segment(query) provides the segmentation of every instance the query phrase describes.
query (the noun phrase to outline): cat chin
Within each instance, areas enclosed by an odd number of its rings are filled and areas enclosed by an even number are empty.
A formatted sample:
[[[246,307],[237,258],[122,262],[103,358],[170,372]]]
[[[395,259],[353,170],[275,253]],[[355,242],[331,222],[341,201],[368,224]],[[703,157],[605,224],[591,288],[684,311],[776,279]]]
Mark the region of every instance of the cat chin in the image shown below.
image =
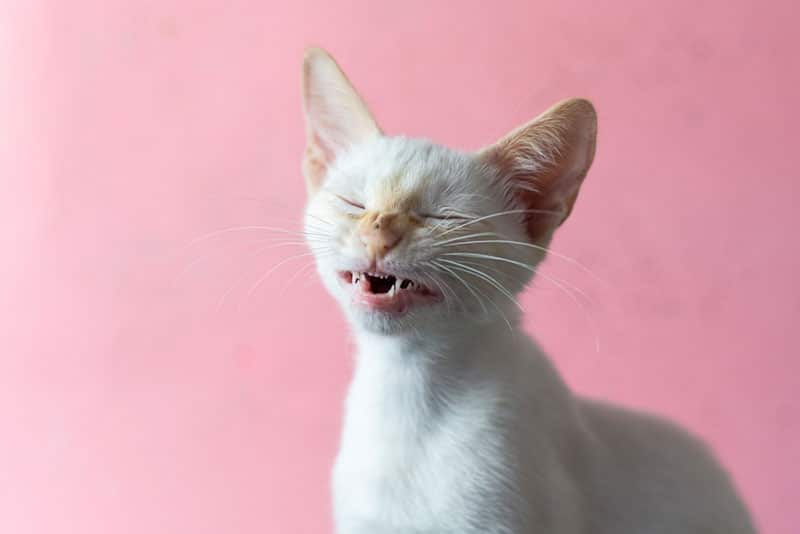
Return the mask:
[[[440,304],[416,307],[401,313],[390,313],[369,309],[355,305],[350,299],[343,299],[339,301],[345,316],[352,330],[384,335],[399,335],[409,333],[422,333],[453,319],[444,312],[444,306]]]
[[[371,310],[355,306],[350,301],[342,304],[346,316],[352,327],[372,333],[387,335],[399,334],[420,329],[429,322],[433,314],[428,310],[422,313],[407,311],[400,314]]]

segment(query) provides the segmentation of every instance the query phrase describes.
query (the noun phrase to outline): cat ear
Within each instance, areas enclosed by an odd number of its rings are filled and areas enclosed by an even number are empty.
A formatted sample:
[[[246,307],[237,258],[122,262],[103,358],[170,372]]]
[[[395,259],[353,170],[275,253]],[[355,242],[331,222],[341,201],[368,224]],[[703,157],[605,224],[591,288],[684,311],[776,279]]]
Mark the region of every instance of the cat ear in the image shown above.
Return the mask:
[[[381,135],[381,131],[363,101],[332,57],[324,50],[317,48],[311,48],[306,51],[303,62],[302,85],[302,92],[306,124],[307,141],[302,166],[309,191],[313,192],[320,186],[329,167],[339,154],[353,144]]]
[[[530,211],[524,215],[530,238],[536,239],[545,237],[565,220],[570,213],[577,197],[580,186],[592,163],[595,151],[597,126],[596,112],[589,101],[581,99],[570,99],[557,104],[532,121],[511,132],[494,144],[479,151],[479,158],[496,169],[504,190],[512,205]]]

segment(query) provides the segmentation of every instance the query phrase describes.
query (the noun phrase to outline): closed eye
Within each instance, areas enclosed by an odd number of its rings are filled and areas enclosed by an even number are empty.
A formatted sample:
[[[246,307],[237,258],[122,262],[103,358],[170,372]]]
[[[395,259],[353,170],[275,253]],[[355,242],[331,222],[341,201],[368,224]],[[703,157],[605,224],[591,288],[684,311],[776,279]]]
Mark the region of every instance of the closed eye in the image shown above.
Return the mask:
[[[363,210],[365,209],[365,206],[361,204],[347,198],[337,194],[335,196],[347,204],[356,208]]]
[[[468,219],[467,217],[451,214],[437,214],[423,213],[418,215],[426,219],[441,220],[459,220],[463,221]]]

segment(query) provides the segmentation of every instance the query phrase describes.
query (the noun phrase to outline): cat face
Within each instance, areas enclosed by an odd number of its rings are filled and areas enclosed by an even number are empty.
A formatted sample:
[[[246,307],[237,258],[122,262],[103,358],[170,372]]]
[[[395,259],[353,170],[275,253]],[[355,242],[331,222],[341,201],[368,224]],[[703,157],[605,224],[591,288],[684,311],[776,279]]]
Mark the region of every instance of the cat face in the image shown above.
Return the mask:
[[[537,264],[542,260],[553,231],[569,214],[594,153],[596,118],[591,104],[583,100],[567,100],[478,153],[463,153],[425,141],[383,135],[365,105],[331,57],[317,48],[306,53],[303,75],[303,92],[308,136],[303,168],[310,196],[306,211],[305,231],[323,281],[355,327],[383,333],[417,331],[464,322],[516,321],[518,314],[514,296],[529,282]]]

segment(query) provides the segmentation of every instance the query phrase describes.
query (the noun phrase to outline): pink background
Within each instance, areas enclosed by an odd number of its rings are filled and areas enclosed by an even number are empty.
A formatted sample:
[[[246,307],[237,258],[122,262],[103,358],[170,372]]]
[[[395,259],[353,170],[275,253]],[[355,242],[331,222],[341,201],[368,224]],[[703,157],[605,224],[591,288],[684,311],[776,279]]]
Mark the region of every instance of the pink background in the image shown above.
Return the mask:
[[[351,369],[344,320],[313,278],[293,275],[308,258],[290,259],[248,299],[247,288],[270,266],[305,249],[286,245],[254,254],[264,233],[232,232],[185,247],[196,236],[231,226],[269,224],[296,229],[305,195],[298,165],[303,138],[299,96],[299,63],[304,45],[321,44],[333,51],[365,95],[388,132],[422,135],[459,147],[476,148],[566,96],[592,97],[601,115],[598,156],[573,216],[553,246],[587,264],[604,283],[554,258],[547,270],[580,287],[595,302],[581,307],[544,282],[526,294],[529,330],[535,331],[576,390],[672,416],[708,440],[731,471],[765,533],[797,533],[800,466],[798,319],[800,312],[798,231],[798,36],[794,2],[660,2],[516,2],[490,8],[490,2],[310,2],[74,0],[7,0],[0,5],[0,245],[0,528],[5,533],[329,533],[328,470],[336,447],[341,400]],[[217,301],[233,285],[221,309]]]

